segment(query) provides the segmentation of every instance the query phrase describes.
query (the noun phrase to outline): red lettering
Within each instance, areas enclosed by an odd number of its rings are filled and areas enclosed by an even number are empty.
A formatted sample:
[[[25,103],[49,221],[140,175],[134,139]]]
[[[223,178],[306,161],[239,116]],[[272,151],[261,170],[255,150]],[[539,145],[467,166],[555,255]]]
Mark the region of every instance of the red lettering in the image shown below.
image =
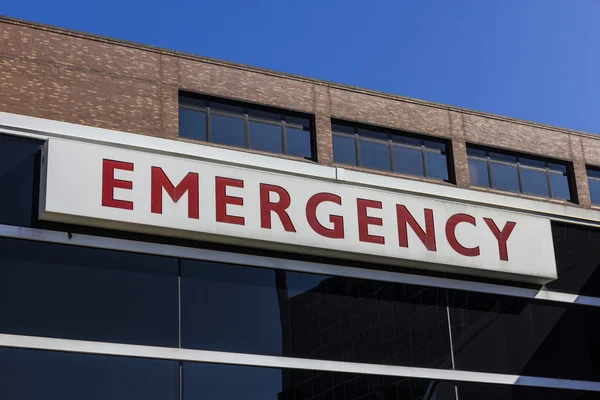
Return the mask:
[[[234,216],[227,214],[227,204],[243,206],[243,197],[227,196],[226,191],[227,187],[232,187],[243,188],[245,183],[241,180],[219,177],[215,177],[215,183],[216,219],[217,222],[221,222],[240,225],[245,225],[245,221],[244,217]]]
[[[513,230],[516,225],[516,222],[507,222],[501,232],[495,223],[492,219],[488,218],[483,218],[487,225],[490,229],[494,235],[498,242],[500,260],[504,261],[508,261],[507,241]]]
[[[465,256],[471,257],[478,256],[480,252],[479,246],[471,248],[467,248],[461,245],[456,238],[456,233],[455,231],[458,224],[462,222],[468,223],[476,226],[476,222],[475,218],[469,215],[465,214],[456,214],[451,216],[448,220],[446,224],[445,231],[447,239],[451,247],[458,253]]]
[[[408,248],[408,224],[417,236],[429,251],[436,251],[436,242],[434,226],[433,211],[430,209],[424,209],[425,227],[425,232],[423,229],[417,222],[408,209],[403,205],[396,205],[398,229],[399,246],[402,247]]]
[[[327,228],[320,224],[316,217],[316,210],[319,204],[326,202],[331,202],[340,205],[342,205],[341,197],[331,193],[317,193],[309,198],[306,207],[306,213],[307,221],[313,230],[322,236],[330,238],[339,239],[344,238],[344,228],[343,217],[338,215],[330,215],[329,220],[333,225],[333,229]]]
[[[133,186],[133,182],[129,181],[114,179],[114,173],[115,169],[129,171],[134,171],[134,164],[126,162],[111,160],[107,159],[103,159],[102,172],[102,206],[129,210],[133,210],[133,202],[129,201],[114,199],[114,189],[116,188],[132,190]]]
[[[367,214],[367,208],[382,209],[382,203],[378,201],[357,198],[358,226],[359,236],[359,240],[363,242],[367,242],[379,244],[384,244],[385,240],[383,236],[371,235],[368,232],[368,225],[383,226],[383,220],[378,217],[369,217]]]
[[[197,173],[189,172],[175,187],[161,168],[152,166],[151,171],[151,213],[162,214],[163,200],[162,192],[163,188],[165,191],[176,204],[187,191],[188,195],[188,218],[195,219],[199,219],[199,178]]]
[[[267,229],[271,229],[271,212],[277,214],[285,230],[289,232],[296,232],[292,222],[286,210],[290,205],[291,201],[289,193],[283,188],[279,186],[264,184],[261,183],[259,187],[260,189],[260,205],[261,227]],[[270,201],[270,193],[276,193],[279,197],[279,201],[274,203]]]

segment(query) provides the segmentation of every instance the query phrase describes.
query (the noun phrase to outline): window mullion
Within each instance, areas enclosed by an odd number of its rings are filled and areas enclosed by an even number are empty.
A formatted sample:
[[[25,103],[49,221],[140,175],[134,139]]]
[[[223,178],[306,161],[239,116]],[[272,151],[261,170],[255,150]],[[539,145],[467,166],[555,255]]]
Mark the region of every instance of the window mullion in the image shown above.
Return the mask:
[[[391,139],[389,140],[388,141],[388,150],[390,161],[390,167],[392,172],[396,171],[395,170],[394,167],[394,159],[393,154],[392,143]]]
[[[244,117],[244,134],[245,144],[245,148],[249,149],[249,119],[248,114],[249,113],[245,112]]]
[[[421,152],[422,164],[424,175],[424,177],[428,177],[428,173],[426,160],[425,147],[423,142],[421,145]]]
[[[355,133],[355,144],[356,160],[357,166],[360,166],[360,159],[359,142],[358,135],[359,134]]]
[[[211,108],[209,107],[206,108],[207,112],[206,122],[207,140],[207,142],[211,142],[211,136],[210,131],[211,123],[210,125],[211,115]]]
[[[524,193],[522,181],[521,167],[519,161],[517,161],[516,164],[518,176],[519,190],[520,193]]]
[[[486,157],[487,161],[487,166],[488,174],[489,186],[490,188],[494,188],[493,180],[492,179],[492,174],[491,161],[489,156]]]
[[[282,136],[282,148],[283,154],[287,154],[287,136],[286,121],[282,119],[280,123],[281,124]]]
[[[552,186],[551,183],[550,174],[548,166],[546,166],[546,172],[545,170],[548,187],[548,197],[553,198]]]

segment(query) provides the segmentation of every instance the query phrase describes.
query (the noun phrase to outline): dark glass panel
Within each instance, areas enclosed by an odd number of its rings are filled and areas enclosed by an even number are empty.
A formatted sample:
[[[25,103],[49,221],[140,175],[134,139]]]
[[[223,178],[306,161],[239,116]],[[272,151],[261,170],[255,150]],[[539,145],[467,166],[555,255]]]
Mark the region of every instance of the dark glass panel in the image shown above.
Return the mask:
[[[467,155],[476,157],[485,158],[487,157],[487,151],[469,147],[467,147]]]
[[[473,186],[490,187],[489,177],[488,172],[488,162],[479,160],[472,159],[468,159],[469,172],[470,178],[470,184]]]
[[[260,150],[277,153],[283,153],[282,134],[282,126],[279,124],[277,125],[252,121],[249,121],[249,148],[251,149]]]
[[[595,400],[600,398],[600,393],[596,392],[586,392],[578,390],[573,390],[554,388],[535,387],[529,386],[505,385],[464,382],[457,382],[459,400],[558,400]]]
[[[388,133],[372,130],[368,129],[364,129],[358,128],[358,135],[361,137],[371,138],[373,139],[387,141],[389,140],[390,136]]]
[[[523,188],[523,192],[525,193],[548,197],[549,195],[548,180],[547,175],[545,170],[535,170],[522,167],[521,170],[521,175]]]
[[[177,400],[179,396],[179,366],[177,361],[170,361],[97,355],[5,348],[0,348],[0,398],[8,400],[32,400],[49,399],[72,400],[129,400],[133,399],[156,400]]]
[[[415,286],[256,268],[183,260],[181,285],[182,313],[182,335],[183,347],[189,348],[343,361],[442,368],[450,368],[449,335],[444,290]]]
[[[550,161],[548,164],[549,169],[555,171],[566,173],[567,171],[567,166],[563,164],[551,163]]]
[[[571,199],[568,178],[566,174],[560,174],[550,173],[549,177],[551,182],[552,192],[552,196],[553,198],[569,200]]]
[[[546,162],[541,160],[534,159],[523,157],[519,157],[519,161],[521,165],[545,169],[546,165]]]
[[[590,177],[600,179],[600,169],[594,169],[588,168],[587,171],[587,175]]]
[[[491,160],[506,162],[511,163],[516,163],[517,159],[515,155],[511,155],[502,153],[497,153],[489,151],[488,154]]]
[[[356,130],[354,127],[347,125],[332,123],[332,132],[337,132],[349,134],[355,134]]]
[[[385,143],[374,142],[362,140],[359,139],[359,156],[360,166],[383,170],[391,170],[390,161],[390,155],[389,146]]]
[[[187,105],[191,106],[195,108],[203,108],[207,107],[208,103],[207,101],[203,99],[199,99],[194,97],[180,96],[179,99],[179,104],[182,105]]]
[[[519,192],[520,190],[518,178],[517,166],[510,166],[502,164],[492,163],[491,162],[492,182],[494,188],[499,189]]]
[[[394,143],[398,143],[412,146],[417,147],[421,147],[422,143],[421,139],[409,136],[404,136],[400,134],[393,134],[389,136],[391,137],[391,139]]]
[[[396,146],[393,146],[392,149],[394,165],[394,171],[404,173],[420,176],[424,176],[423,163],[423,155],[421,149],[413,149]]]
[[[348,164],[353,165],[357,165],[355,141],[354,137],[350,137],[335,135],[333,135],[333,151],[334,161],[338,163]]]
[[[98,341],[178,347],[178,263],[176,259],[138,254],[3,238],[0,243],[0,332],[4,333]]]
[[[244,108],[239,106],[235,106],[227,104],[210,101],[208,105],[212,108],[210,109],[225,111],[231,113],[238,114],[242,117],[245,113]]]
[[[301,157],[308,159],[312,159],[311,139],[311,135],[310,131],[293,128],[286,126],[285,130],[286,134],[286,154]]]
[[[305,370],[283,369],[273,369],[254,367],[183,362],[183,399],[212,399],[235,400],[239,399],[258,400],[268,399],[279,400],[323,400],[327,399],[338,400],[377,399],[386,400],[422,400],[426,399],[445,400],[455,400],[454,385],[451,383],[421,379]]]
[[[33,219],[38,215],[34,210],[34,203],[38,193],[33,193],[37,183],[37,168],[36,157],[40,152],[42,141],[5,135],[0,135],[0,187],[5,188],[0,197],[0,224],[24,226],[31,226]]]
[[[592,203],[596,205],[600,205],[600,180],[590,179],[589,178],[588,182],[591,200]]]
[[[600,332],[600,308],[570,305],[482,293],[449,291],[452,327],[453,346],[455,354],[456,369],[544,377],[585,380],[598,380],[600,376],[600,343],[596,340]]]
[[[282,118],[281,114],[277,113],[263,111],[259,110],[255,110],[249,109],[248,114],[251,119],[254,118],[262,119],[266,120],[270,120],[274,122],[281,123]]]
[[[308,118],[289,116],[284,116],[284,118],[286,122],[286,124],[295,126],[300,127],[301,127],[305,130],[310,130],[311,128],[311,120]]]
[[[179,108],[179,136],[181,137],[199,140],[206,141],[206,113],[201,111],[194,110],[183,108]]]
[[[448,174],[448,166],[447,162],[446,155],[444,154],[429,152],[425,152],[427,167],[427,177],[431,178],[435,178],[447,181],[449,179]]]
[[[211,114],[210,121],[210,141],[216,143],[240,147],[245,147],[245,142],[244,131],[245,121],[241,119],[219,115]]]
[[[425,140],[424,143],[425,148],[436,150],[439,150],[445,153],[447,149],[446,143],[442,142]]]
[[[566,224],[553,221],[551,224],[558,275],[558,279],[546,285],[549,290],[578,294],[596,297],[600,297],[600,245],[600,229],[590,227]]]

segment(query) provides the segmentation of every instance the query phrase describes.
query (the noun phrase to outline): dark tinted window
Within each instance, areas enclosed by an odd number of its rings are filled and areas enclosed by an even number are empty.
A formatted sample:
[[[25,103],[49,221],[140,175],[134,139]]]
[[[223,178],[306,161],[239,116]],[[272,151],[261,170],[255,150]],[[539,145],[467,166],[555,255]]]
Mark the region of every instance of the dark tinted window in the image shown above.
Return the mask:
[[[43,142],[14,136],[0,135],[0,187],[4,188],[0,197],[0,224],[24,226],[31,226],[32,220],[38,216],[34,209],[34,203],[38,203],[35,198],[37,194],[33,192],[37,186],[38,168],[35,157],[40,153]]]
[[[157,400],[179,400],[179,367],[177,361],[169,361],[108,356],[6,348],[0,348],[0,398],[7,400],[32,400],[49,399],[72,400],[129,400],[134,399]]]
[[[438,140],[427,140],[423,137],[404,132],[387,130],[376,128],[365,129],[358,125],[353,126],[349,123],[340,124],[332,121],[333,143],[333,156],[336,163],[355,165],[381,170],[391,170],[395,172],[427,177],[440,180],[449,181],[447,153],[447,141]]]
[[[181,108],[179,110],[179,131],[181,137],[205,141],[207,140],[206,131],[206,113],[203,111],[198,111],[193,109]]]
[[[571,194],[568,176],[567,165],[538,158],[509,154],[476,148],[468,147],[467,151],[471,186],[489,187],[502,190],[525,193],[537,196],[553,198],[563,200],[571,200]]]
[[[600,169],[587,167],[588,182],[591,200],[592,204],[600,205]]]
[[[242,399],[261,400],[266,399],[297,400],[322,399],[345,400],[371,399],[394,400],[422,400],[426,399],[447,400],[455,400],[454,383],[408,378],[305,370],[283,369],[274,369],[240,366],[195,363],[183,362],[183,399],[215,399],[232,400]]]
[[[4,333],[98,341],[177,347],[178,343],[178,302],[177,281],[178,267],[176,259],[137,254],[2,238],[0,242],[0,332]]]
[[[600,376],[600,343],[596,340],[600,333],[600,308],[594,307],[565,305],[561,303],[534,301],[528,299],[471,292],[449,292],[452,328],[453,346],[455,355],[456,369],[533,376],[586,380],[598,380]]]
[[[182,307],[182,347],[201,349],[333,360],[442,368],[451,368],[448,322],[444,290],[416,286],[229,265],[183,260],[181,285]]]
[[[596,297],[600,297],[600,229],[584,226],[573,225],[556,222],[552,222],[552,231],[558,275],[558,279],[547,284],[547,288],[551,290]]]
[[[311,120],[294,112],[276,111],[259,106],[224,100],[220,101],[200,96],[182,94],[179,98],[179,136],[194,139],[208,141],[221,144],[275,153],[286,154],[313,160],[311,130]],[[207,125],[210,132],[206,133]]]
[[[459,400],[558,400],[595,400],[600,398],[600,393],[596,392],[586,392],[578,390],[524,386],[491,384],[464,382],[457,382]]]

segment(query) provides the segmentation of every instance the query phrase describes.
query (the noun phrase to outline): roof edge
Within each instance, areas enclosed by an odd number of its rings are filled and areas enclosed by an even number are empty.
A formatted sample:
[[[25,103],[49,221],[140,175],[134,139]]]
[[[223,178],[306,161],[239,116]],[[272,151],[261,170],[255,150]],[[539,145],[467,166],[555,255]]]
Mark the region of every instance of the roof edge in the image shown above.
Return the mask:
[[[324,86],[331,88],[348,91],[426,106],[476,116],[543,129],[574,135],[600,140],[600,135],[536,122],[448,105],[359,87],[351,85],[301,76],[289,73],[227,61],[207,57],[129,41],[55,26],[41,23],[28,21],[8,16],[0,15],[0,23],[5,23],[85,39],[146,51],[154,52],[159,54],[181,58],[258,73]]]

